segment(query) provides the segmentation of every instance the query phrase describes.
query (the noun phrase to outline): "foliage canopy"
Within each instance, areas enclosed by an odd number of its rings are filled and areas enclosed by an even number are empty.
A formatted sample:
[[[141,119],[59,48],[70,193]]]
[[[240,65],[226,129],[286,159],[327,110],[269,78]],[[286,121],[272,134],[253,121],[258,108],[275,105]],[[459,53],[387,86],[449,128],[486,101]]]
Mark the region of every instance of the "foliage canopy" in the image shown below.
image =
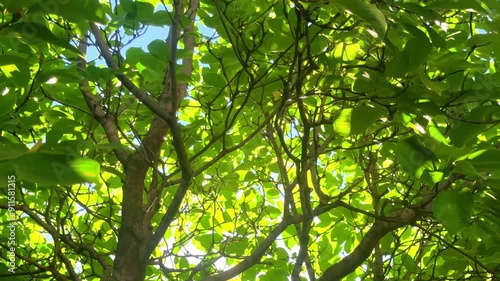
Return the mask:
[[[7,199],[0,203],[2,231],[0,276],[13,280],[149,280],[321,280],[500,280],[500,103],[500,4],[497,0],[469,1],[439,0],[336,0],[318,1],[278,0],[160,0],[80,1],[74,0],[24,1],[2,0],[0,30],[0,186]]]

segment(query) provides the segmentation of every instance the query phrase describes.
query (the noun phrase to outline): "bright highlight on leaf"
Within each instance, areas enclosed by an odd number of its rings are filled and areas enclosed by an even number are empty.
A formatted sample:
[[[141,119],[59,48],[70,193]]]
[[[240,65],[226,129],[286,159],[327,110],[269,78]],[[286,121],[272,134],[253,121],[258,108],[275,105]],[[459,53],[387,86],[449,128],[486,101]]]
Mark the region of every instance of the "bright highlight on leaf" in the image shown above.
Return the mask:
[[[351,132],[351,122],[352,108],[347,108],[349,109],[343,109],[340,113],[340,114],[335,121],[333,125],[336,132],[342,136],[349,136]]]

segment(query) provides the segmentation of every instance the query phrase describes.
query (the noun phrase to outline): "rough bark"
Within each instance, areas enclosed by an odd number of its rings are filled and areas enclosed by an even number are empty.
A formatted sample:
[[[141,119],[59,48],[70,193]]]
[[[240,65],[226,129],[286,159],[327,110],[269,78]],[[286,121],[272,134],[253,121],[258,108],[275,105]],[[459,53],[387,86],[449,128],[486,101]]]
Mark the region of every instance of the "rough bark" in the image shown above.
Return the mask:
[[[176,113],[181,101],[187,94],[187,83],[177,83],[176,74],[176,51],[180,32],[180,18],[184,13],[184,8],[180,0],[174,0],[174,18],[167,41],[170,43],[170,55],[168,67],[164,74],[163,89],[158,102],[151,98],[149,93],[142,90],[123,74],[111,55],[110,49],[96,24],[91,23],[91,29],[101,54],[110,68],[116,71],[116,76],[121,82],[133,95],[156,115],[147,133],[136,152],[129,156],[123,163],[126,177],[123,188],[121,223],[113,269],[112,280],[117,281],[136,281],[145,279],[149,258],[178,212],[188,188],[192,175],[189,158],[186,152],[176,117]],[[170,131],[182,174],[182,180],[171,204],[154,234],[151,225],[152,217],[158,209],[159,196],[164,185],[156,184],[145,186],[145,179],[149,169],[154,169],[152,163],[156,162],[166,135]],[[189,26],[183,26],[184,48],[193,53],[194,41],[192,34],[196,13],[199,3],[193,0],[187,8],[187,15],[191,20]],[[192,58],[183,59],[183,73],[189,76],[192,71]],[[148,198],[148,202],[143,202],[144,197]]]

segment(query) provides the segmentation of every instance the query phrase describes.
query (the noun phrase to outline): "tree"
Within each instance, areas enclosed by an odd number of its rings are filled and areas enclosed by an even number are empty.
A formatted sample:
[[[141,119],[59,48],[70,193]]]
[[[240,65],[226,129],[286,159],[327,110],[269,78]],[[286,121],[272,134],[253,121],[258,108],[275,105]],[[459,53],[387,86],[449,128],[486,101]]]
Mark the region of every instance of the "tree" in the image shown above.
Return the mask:
[[[499,280],[500,265],[500,169],[500,74],[497,62],[500,57],[500,3],[494,0],[474,1],[433,0],[381,1],[348,0],[316,1],[241,0],[105,1],[92,0],[2,1],[0,32],[0,184],[6,199],[0,203],[2,231],[0,276],[12,280],[352,280]]]

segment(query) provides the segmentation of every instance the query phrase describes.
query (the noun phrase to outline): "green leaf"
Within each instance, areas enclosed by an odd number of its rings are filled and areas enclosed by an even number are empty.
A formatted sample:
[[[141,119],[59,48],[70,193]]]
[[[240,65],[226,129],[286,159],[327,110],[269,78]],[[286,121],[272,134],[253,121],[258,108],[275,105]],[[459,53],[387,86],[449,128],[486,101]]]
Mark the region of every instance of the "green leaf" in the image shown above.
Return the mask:
[[[387,64],[386,72],[387,76],[391,77],[395,77],[399,78],[400,77],[404,77],[405,75],[408,71],[408,66],[409,62],[407,57],[400,54],[398,54],[398,55],[391,59]]]
[[[76,174],[77,174],[82,177],[86,181],[95,183],[99,182],[99,178],[100,166],[97,162],[91,159],[78,157],[70,161],[70,166]]]
[[[0,69],[6,77],[17,85],[17,86],[24,87],[29,83],[30,77],[30,72],[29,68],[30,64],[23,58],[18,56],[12,55],[0,55]],[[12,94],[13,97],[17,96]],[[0,95],[2,94],[0,91]],[[1,117],[1,110],[0,115]]]
[[[480,106],[475,108],[469,113],[465,114],[460,118],[465,121],[456,121],[453,125],[449,136],[452,144],[458,147],[462,147],[477,142],[477,138],[480,133],[491,125],[485,124],[481,124],[481,122],[488,120],[491,113],[495,110],[495,106]]]
[[[217,87],[221,88],[225,87],[227,83],[225,79],[221,76],[215,73],[206,71],[203,71],[203,80],[206,84]]]
[[[0,143],[0,161],[4,160],[13,159],[14,159],[24,154],[24,153],[28,151],[28,149],[25,144],[16,143],[7,142],[3,143]]]
[[[351,134],[358,134],[362,133],[375,122],[383,115],[385,111],[383,109],[379,108],[370,107],[362,105],[363,106],[357,106],[352,110],[351,123]]]
[[[12,36],[19,39],[23,42],[30,45],[33,44],[37,44],[48,43],[57,46],[65,48],[76,53],[79,53],[78,49],[71,45],[68,40],[65,40],[54,35],[45,25],[35,22],[21,22],[5,27],[0,30],[0,37],[6,36],[8,37]]]
[[[0,117],[4,116],[12,112],[16,104],[17,98],[17,93],[16,93],[12,91],[4,91],[4,94],[0,93]]]
[[[348,108],[342,110],[339,115],[334,122],[333,126],[335,131],[336,132],[342,136],[349,136],[351,132],[351,115],[353,110],[352,108]]]
[[[387,23],[384,15],[375,5],[369,4],[363,1],[359,0],[336,0],[331,2],[333,5],[342,10],[346,10],[350,12],[357,17],[368,23],[374,30],[377,34],[380,39],[383,39],[387,30]]]
[[[60,68],[46,69],[40,72],[37,78],[37,82],[42,83],[46,83],[49,79],[53,78],[57,78],[57,82],[60,83],[76,83],[80,81],[81,77],[81,76],[76,73],[72,71],[68,71],[68,70],[67,66],[66,68]]]
[[[445,40],[431,27],[427,25],[424,25],[424,26],[429,34],[430,37],[433,45],[439,48],[446,48],[447,45]]]
[[[432,206],[434,216],[442,223],[451,234],[455,234],[469,225],[474,203],[473,195],[469,192],[462,192],[455,190],[446,190],[439,193],[433,201]]]
[[[443,82],[438,81],[434,81],[428,78],[426,74],[422,73],[424,72],[422,70],[420,73],[420,78],[423,84],[430,89],[437,92],[439,94],[440,94],[444,91],[449,89],[449,84],[447,84]]]
[[[46,143],[53,144],[53,143],[57,143],[61,139],[64,134],[74,134],[75,132],[75,128],[79,127],[82,125],[81,124],[74,120],[72,120],[67,118],[63,118],[53,123],[54,125],[50,131],[46,134]]]
[[[245,238],[242,239],[233,243],[229,244],[226,248],[227,253],[233,254],[237,254],[242,255],[246,250],[249,244],[247,239]]]
[[[169,12],[163,10],[159,10],[159,11],[154,12],[152,16],[143,20],[143,23],[152,25],[153,26],[157,26],[161,27],[166,26],[170,26],[172,23],[172,15],[168,13]]]
[[[412,256],[408,254],[404,254],[402,257],[402,263],[406,269],[410,272],[416,272],[419,268],[416,263]]]
[[[154,7],[152,4],[145,2],[136,1],[135,3],[137,8],[137,20],[141,22],[147,22],[153,16],[154,12]]]
[[[361,50],[359,44],[345,44],[342,42],[335,47],[334,52],[334,57],[338,59],[342,59],[344,61],[351,61],[355,60],[357,55],[360,51]]]
[[[399,141],[397,147],[397,158],[403,169],[409,173],[418,177],[422,174],[424,168],[431,169],[433,168],[434,163],[437,159],[436,155],[430,150],[426,147],[421,144],[417,136],[415,136]]]
[[[140,62],[140,59],[141,55],[145,53],[143,49],[138,47],[130,47],[126,52],[126,54],[127,62],[132,65],[135,65]]]
[[[405,20],[402,20],[402,25],[408,32],[410,34],[407,41],[402,52],[397,52],[394,58],[389,61],[387,65],[387,75],[394,77],[404,77],[406,73],[414,70],[424,63],[432,50],[432,46],[427,35],[423,31],[416,27],[411,23]]]
[[[429,41],[427,36],[423,35],[425,36],[412,37],[408,40],[403,51],[401,55],[408,58],[408,71],[412,71],[419,66],[424,62],[425,62],[432,49],[432,46]]]
[[[66,185],[87,182],[98,182],[99,164],[93,160],[69,155],[48,153],[46,152],[31,152],[25,154],[13,161],[15,167],[16,175],[21,179],[41,185],[48,185],[59,184]]]
[[[487,45],[492,43],[496,43],[500,42],[500,34],[474,34],[467,42],[467,46]]]
[[[120,2],[120,6],[122,7],[124,11],[129,12],[135,12],[137,11],[137,7],[136,3],[132,0],[121,0]]]
[[[361,134],[384,114],[384,109],[370,107],[363,105],[352,108],[344,109],[339,114],[334,123],[334,130],[342,136],[345,136]]]
[[[473,179],[486,179],[484,176],[480,175],[471,162],[466,160],[462,160],[457,162],[454,169],[454,172],[463,174]]]
[[[39,3],[32,6],[28,12],[30,14],[39,14],[41,13],[58,15],[63,17],[67,20],[73,22],[91,21],[92,22],[106,23],[105,13],[103,8],[99,1],[100,0],[69,0],[65,1],[57,0],[50,0],[46,1],[39,1]]]
[[[470,161],[476,170],[480,172],[489,172],[498,171],[500,164],[500,150],[484,150],[486,151],[481,151],[470,156],[469,157]]]
[[[0,161],[0,177],[4,179],[8,179],[10,177],[15,174],[15,169],[11,162],[9,161]],[[2,181],[0,181],[0,188],[3,188],[8,186],[8,181],[6,180]]]
[[[169,58],[169,47],[167,43],[163,40],[162,40],[157,39],[150,42],[147,47],[150,53],[159,59],[164,62],[168,62]]]
[[[433,21],[436,20],[442,20],[442,17],[435,11],[424,6],[418,5],[420,4],[413,3],[407,2],[409,3],[397,3],[397,6],[404,8],[404,9],[416,14],[420,15],[428,19]]]
[[[150,53],[142,53],[140,56],[140,62],[143,66],[147,67],[149,71],[151,71],[155,72],[162,75],[166,66],[166,62],[162,61],[152,54]]]
[[[488,13],[481,5],[481,4],[475,1],[462,1],[446,0],[442,0],[440,1],[434,1],[426,5],[428,9],[447,9],[466,10],[479,12],[484,14],[488,14]]]
[[[434,120],[430,120],[432,121],[429,121],[427,128],[428,135],[433,139],[437,141],[442,144],[444,144],[448,146],[449,142],[446,138],[442,133],[442,131],[437,125]]]
[[[19,11],[21,9],[23,9],[30,6],[30,5],[34,4],[40,0],[26,0],[22,1],[16,0],[2,0],[1,2],[2,6],[6,8],[11,13]]]

